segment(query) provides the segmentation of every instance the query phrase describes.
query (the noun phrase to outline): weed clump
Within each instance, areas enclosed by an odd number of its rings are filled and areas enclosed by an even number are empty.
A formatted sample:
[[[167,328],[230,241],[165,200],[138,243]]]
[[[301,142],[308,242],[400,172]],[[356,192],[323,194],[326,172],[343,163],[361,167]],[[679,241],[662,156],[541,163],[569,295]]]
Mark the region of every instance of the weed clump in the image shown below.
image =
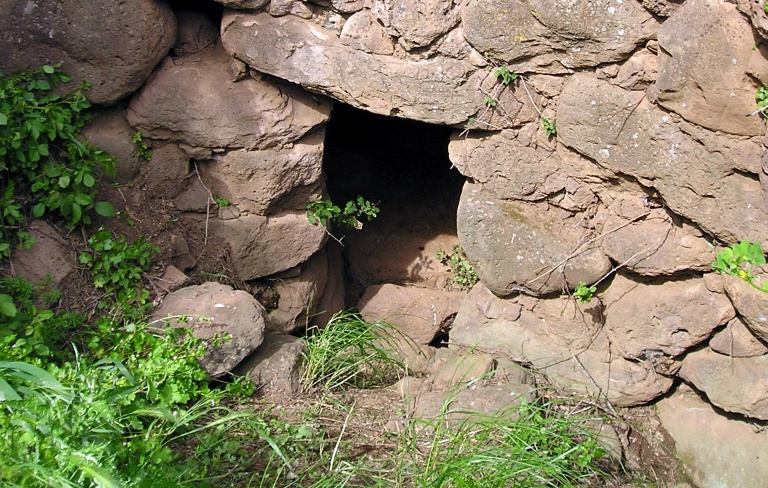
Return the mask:
[[[302,379],[302,385],[305,391],[330,391],[346,387],[367,387],[384,384],[396,377],[401,364],[393,355],[393,334],[400,334],[393,327],[383,322],[366,322],[359,314],[348,312],[339,312],[332,317],[324,328],[313,328],[308,331],[307,348],[304,359]]]
[[[479,278],[472,265],[469,261],[463,248],[459,245],[454,245],[450,254],[442,249],[437,251],[436,256],[440,262],[451,270],[451,278],[452,282],[457,284],[463,290],[467,290],[473,287],[479,280]]]

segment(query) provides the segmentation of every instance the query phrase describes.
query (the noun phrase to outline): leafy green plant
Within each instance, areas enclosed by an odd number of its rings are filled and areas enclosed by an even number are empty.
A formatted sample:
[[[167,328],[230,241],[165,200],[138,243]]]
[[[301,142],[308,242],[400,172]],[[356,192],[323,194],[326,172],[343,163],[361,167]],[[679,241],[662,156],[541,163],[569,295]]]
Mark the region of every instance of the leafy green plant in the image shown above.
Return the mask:
[[[307,217],[310,223],[314,225],[318,225],[327,226],[329,223],[343,227],[361,229],[363,225],[360,219],[364,217],[369,221],[376,217],[380,211],[378,207],[374,204],[360,196],[354,200],[347,202],[343,209],[335,205],[330,200],[315,200],[307,203]]]
[[[765,13],[768,13],[768,2],[764,2],[763,5],[763,9]]]
[[[11,237],[9,230],[20,223],[27,207],[31,207],[31,214],[38,218],[48,213],[63,220],[70,229],[80,223],[89,223],[92,211],[102,215],[114,215],[114,210],[108,202],[95,202],[97,171],[111,173],[113,169],[113,157],[79,140],[78,135],[88,119],[85,110],[91,106],[80,91],[89,87],[84,83],[63,97],[51,91],[59,85],[71,81],[71,77],[53,66],[44,66],[37,70],[8,76],[0,74],[0,180],[6,188],[2,197],[4,205],[1,242],[8,244]]]
[[[6,294],[0,294],[0,316],[7,318],[14,318],[18,312],[16,307],[11,296]]]
[[[7,278],[0,281],[0,449],[3,461],[0,465],[0,486],[48,487],[209,486],[204,481],[211,458],[221,452],[200,452],[191,458],[176,451],[180,446],[212,445],[211,439],[226,436],[233,442],[239,436],[266,441],[267,449],[277,449],[253,411],[236,412],[221,401],[233,402],[235,394],[250,394],[254,390],[242,381],[233,382],[233,388],[213,389],[208,375],[198,362],[209,345],[183,328],[156,329],[142,320],[122,324],[112,315],[103,315],[91,329],[83,317],[68,313],[35,308],[39,290],[20,278]],[[84,339],[79,345],[69,341],[76,338]],[[62,338],[66,338],[68,347],[63,347]]]
[[[491,108],[496,107],[498,102],[497,101],[494,97],[490,96],[486,96],[485,98],[484,96],[483,102],[487,107]]]
[[[37,306],[46,298],[41,296],[44,286],[35,287],[24,279],[13,277],[0,279],[0,348],[5,350],[5,360],[24,361],[37,365],[43,364],[55,357],[61,340],[66,331],[75,327],[82,322],[83,318],[74,313],[65,312],[55,313],[48,309]]]
[[[127,363],[112,357],[93,362],[84,358],[57,366],[49,365],[48,370],[21,362],[0,361],[0,393],[7,399],[0,403],[0,449],[5,459],[0,468],[0,484],[13,486],[56,487],[200,486],[200,463],[189,462],[174,452],[173,447],[188,438],[195,442],[204,442],[208,435],[218,436],[235,428],[243,429],[243,419],[255,417],[253,412],[236,412],[219,405],[223,393],[199,390],[193,395],[162,397],[155,383],[165,385],[176,380],[178,372],[166,369],[174,363],[169,358],[161,363],[151,362],[138,372]],[[178,337],[168,337],[155,345],[169,343]],[[259,436],[265,433],[249,429],[247,434]],[[207,377],[202,377],[201,389],[207,382]]]
[[[497,79],[501,78],[503,85],[509,85],[513,81],[517,80],[520,74],[510,71],[508,67],[502,66],[494,70],[494,75]]]
[[[578,302],[583,304],[588,303],[592,300],[597,289],[595,285],[587,286],[584,282],[580,282],[574,291],[572,295]]]
[[[542,126],[544,127],[547,137],[557,136],[556,122],[555,120],[551,120],[543,117],[541,119]]]
[[[132,143],[136,146],[136,152],[138,157],[146,161],[151,161],[153,154],[146,144],[143,140],[143,135],[138,131],[132,135]]]
[[[450,268],[452,282],[458,284],[463,289],[469,289],[480,280],[472,265],[467,258],[466,253],[460,245],[454,245],[452,249],[453,252],[449,253],[441,249],[437,251],[436,256],[439,261],[444,265]]]
[[[226,199],[222,197],[216,197],[215,202],[216,200],[216,205],[220,208],[224,208],[229,206],[230,202]]]
[[[755,92],[755,98],[757,103],[758,111],[761,112],[765,110],[768,105],[768,84],[764,84]]]
[[[11,239],[12,235],[11,231],[14,230],[18,235],[18,228],[24,219],[21,204],[14,200],[14,183],[10,181],[0,196],[0,226],[0,258],[9,256],[11,251]]]
[[[152,262],[152,257],[157,250],[155,245],[147,242],[143,236],[132,244],[128,244],[124,237],[115,238],[109,230],[101,229],[88,240],[92,252],[80,254],[79,261],[90,269],[93,277],[95,288],[102,289],[116,303],[144,305],[148,298],[148,292],[141,288],[142,273],[148,270]],[[103,301],[100,305],[107,306]]]
[[[760,284],[755,273],[756,269],[761,266],[766,264],[764,252],[760,244],[747,241],[743,241],[730,247],[725,248],[716,255],[716,259],[712,264],[713,269],[719,272],[740,278],[742,279],[758,290],[768,293],[768,281]]]
[[[302,387],[309,392],[316,389],[333,390],[348,386],[366,387],[392,379],[400,366],[400,362],[393,357],[392,350],[393,327],[383,322],[367,322],[358,314],[347,312],[340,312],[333,315],[326,326],[322,329],[315,327],[308,330],[307,345],[302,376]]]

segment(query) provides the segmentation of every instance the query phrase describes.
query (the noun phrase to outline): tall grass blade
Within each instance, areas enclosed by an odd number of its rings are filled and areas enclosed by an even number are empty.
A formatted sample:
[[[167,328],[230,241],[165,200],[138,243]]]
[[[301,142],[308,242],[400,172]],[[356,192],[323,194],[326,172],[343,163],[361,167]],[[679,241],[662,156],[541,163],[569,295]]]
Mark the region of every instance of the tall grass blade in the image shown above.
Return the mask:
[[[13,400],[21,400],[21,398],[13,387],[4,379],[0,376],[0,401]]]
[[[103,470],[96,467],[85,464],[80,466],[80,470],[90,479],[94,481],[99,486],[103,488],[128,488],[125,484],[115,479]]]

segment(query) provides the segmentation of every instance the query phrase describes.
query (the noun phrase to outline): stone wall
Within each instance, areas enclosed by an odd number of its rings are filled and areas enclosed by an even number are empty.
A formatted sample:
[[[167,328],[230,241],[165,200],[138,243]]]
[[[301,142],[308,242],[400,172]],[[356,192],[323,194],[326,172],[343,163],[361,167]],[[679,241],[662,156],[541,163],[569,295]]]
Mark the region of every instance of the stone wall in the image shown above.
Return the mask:
[[[752,294],[746,284],[710,273],[717,246],[745,239],[768,245],[768,174],[763,163],[765,122],[755,112],[754,92],[768,76],[768,62],[759,35],[767,15],[752,5],[708,0],[689,0],[684,3],[620,1],[582,2],[416,1],[376,1],[318,5],[296,2],[255,12],[233,3],[222,19],[222,43],[227,52],[252,68],[368,111],[457,127],[449,148],[451,160],[467,178],[458,212],[459,238],[482,281],[458,315],[451,337],[453,345],[488,348],[548,371],[559,382],[625,406],[644,403],[666,392],[679,376],[707,394],[709,401],[726,410],[765,420],[766,389],[752,389],[766,351],[759,311],[747,312],[740,295],[748,293],[756,308],[764,311],[765,298]],[[560,295],[582,283],[598,285],[601,296],[585,307]],[[520,77],[505,86],[495,70],[503,65]],[[547,135],[541,119],[556,120],[557,135]],[[733,395],[734,389],[752,391],[751,395]],[[743,361],[743,374],[730,366]]]
[[[755,91],[768,77],[768,17],[759,2],[747,0],[602,0],[589,2],[562,0],[334,0],[314,3],[295,0],[219,0],[226,7],[220,24],[195,12],[176,12],[156,0],[121,0],[118,13],[100,2],[11,1],[0,6],[0,42],[13,48],[0,51],[3,71],[62,61],[65,69],[95,84],[89,97],[110,110],[153,143],[152,172],[183,182],[167,197],[188,215],[204,212],[209,191],[232,204],[209,221],[208,232],[228,244],[233,266],[242,281],[279,276],[285,301],[265,327],[282,332],[292,330],[330,296],[339,297],[336,249],[325,252],[326,234],[303,217],[304,202],[325,192],[322,170],[323,130],[333,99],[375,113],[455,127],[448,154],[466,180],[458,210],[458,237],[482,281],[463,301],[450,335],[451,347],[471,347],[531,365],[549,374],[556,383],[622,406],[641,405],[661,396],[682,379],[721,410],[768,421],[768,298],[739,280],[713,274],[710,266],[718,247],[749,239],[768,247],[768,164],[765,158],[765,119],[756,113]],[[587,304],[579,304],[568,295],[581,282],[598,287],[598,296]],[[497,70],[501,66],[520,76],[505,85]],[[556,121],[556,134],[548,133],[541,121]],[[183,179],[191,168],[200,177]]]

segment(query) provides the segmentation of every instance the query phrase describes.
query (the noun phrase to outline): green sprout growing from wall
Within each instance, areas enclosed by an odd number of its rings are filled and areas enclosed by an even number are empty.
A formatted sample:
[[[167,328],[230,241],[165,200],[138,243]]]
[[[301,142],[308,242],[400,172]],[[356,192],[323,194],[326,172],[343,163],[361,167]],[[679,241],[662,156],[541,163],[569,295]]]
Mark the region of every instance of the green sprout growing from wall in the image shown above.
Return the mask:
[[[717,254],[716,259],[712,264],[713,269],[723,274],[726,274],[740,278],[755,288],[763,292],[768,293],[768,282],[759,283],[758,278],[755,274],[756,269],[766,264],[764,252],[760,244],[747,241],[743,241],[730,247],[725,248]]]
[[[376,217],[380,210],[377,205],[365,199],[361,196],[357,196],[355,200],[348,201],[342,209],[329,200],[314,200],[307,203],[307,218],[311,224],[326,226],[330,223],[342,227],[360,229],[364,226],[360,219],[364,217],[369,221]]]

